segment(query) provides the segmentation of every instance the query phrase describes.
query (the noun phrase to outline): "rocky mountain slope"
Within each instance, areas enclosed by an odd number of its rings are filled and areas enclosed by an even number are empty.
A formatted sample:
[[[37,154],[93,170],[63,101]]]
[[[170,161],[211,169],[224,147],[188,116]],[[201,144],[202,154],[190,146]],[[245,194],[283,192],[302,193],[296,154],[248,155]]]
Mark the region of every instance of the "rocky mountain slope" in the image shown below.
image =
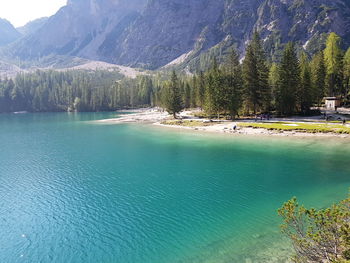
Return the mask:
[[[10,22],[4,19],[0,19],[0,46],[3,46],[13,42],[21,37],[21,35],[13,26]]]
[[[34,33],[43,26],[47,22],[48,18],[49,17],[42,17],[44,18],[40,18],[33,21],[28,22],[27,24],[21,27],[16,28],[18,32],[19,32],[24,36],[29,35]]]
[[[334,31],[342,37],[346,46],[350,46],[350,2],[346,0],[193,0],[69,0],[67,6],[63,7],[57,14],[53,16],[38,30],[13,44],[6,50],[5,54],[13,58],[28,59],[34,59],[52,54],[74,56],[124,65],[154,69],[170,64],[189,63],[196,61],[202,56],[216,50],[220,53],[234,44],[244,55],[244,49],[254,30],[258,30],[261,34],[267,51],[277,59],[281,49],[286,42],[293,41],[311,53],[320,48],[324,42],[327,33]]]

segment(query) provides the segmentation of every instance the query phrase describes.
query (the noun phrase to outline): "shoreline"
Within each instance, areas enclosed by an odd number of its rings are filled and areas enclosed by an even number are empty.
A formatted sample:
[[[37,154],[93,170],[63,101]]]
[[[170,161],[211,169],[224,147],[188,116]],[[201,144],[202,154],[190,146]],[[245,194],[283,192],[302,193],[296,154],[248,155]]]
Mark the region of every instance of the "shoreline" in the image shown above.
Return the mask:
[[[185,111],[179,114],[179,120],[174,120],[167,112],[154,108],[150,108],[146,109],[140,109],[130,110],[127,112],[134,112],[117,118],[99,120],[94,122],[101,124],[129,124],[134,123],[147,124],[163,128],[167,128],[184,130],[188,130],[196,132],[202,132],[216,134],[240,135],[244,136],[248,135],[250,136],[285,137],[314,138],[333,138],[350,139],[350,134],[331,132],[310,132],[300,131],[292,129],[288,130],[276,130],[258,127],[246,127],[252,124],[266,124],[267,122],[253,121],[211,121],[207,119],[201,119],[193,116],[194,111]],[[273,122],[269,122],[268,124],[276,122],[283,121],[291,124],[283,124],[290,127],[295,125],[294,123],[304,123],[302,119],[296,119],[293,121],[287,121],[284,119],[274,119]],[[191,125],[190,126],[184,125],[178,125],[174,122],[184,122]],[[234,125],[238,126],[236,130],[233,129]]]

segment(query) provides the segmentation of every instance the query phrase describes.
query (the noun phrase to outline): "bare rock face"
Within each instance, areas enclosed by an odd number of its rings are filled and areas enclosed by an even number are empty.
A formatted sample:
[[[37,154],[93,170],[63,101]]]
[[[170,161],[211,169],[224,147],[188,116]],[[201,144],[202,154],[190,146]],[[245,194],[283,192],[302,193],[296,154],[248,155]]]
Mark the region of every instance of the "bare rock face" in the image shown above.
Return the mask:
[[[77,56],[93,59],[98,59],[97,52],[98,48],[103,44],[109,34],[127,17],[141,11],[147,0],[69,0],[67,5],[62,8],[53,16],[49,18],[45,25],[33,34],[26,37],[11,47],[15,56],[27,59],[35,58],[52,54],[62,55]]]
[[[21,37],[21,35],[13,26],[10,22],[4,19],[0,19],[0,46],[2,46],[6,45],[15,41]]]
[[[342,0],[327,1],[323,0],[310,0],[306,1],[284,0],[267,0],[258,8],[258,19],[255,26],[265,40],[265,48],[273,54],[280,49],[281,44],[291,41],[295,42],[311,53],[313,53],[323,47],[327,33],[335,32],[341,36],[344,40],[344,45],[350,45],[350,13],[349,2]]]
[[[116,45],[114,62],[126,64],[132,62],[135,66],[158,67],[166,64],[183,54],[191,51],[196,43],[203,34],[205,35],[205,45],[209,47],[216,44],[218,40],[223,37],[222,33],[217,27],[220,25],[224,8],[224,0],[207,1],[209,0],[174,0],[170,1],[158,0],[150,2],[140,17],[135,22],[125,36],[124,40],[120,45]]]
[[[67,6],[63,7],[57,14],[48,19],[40,29],[18,41],[9,48],[8,54],[24,59],[32,59],[53,54],[73,56],[119,64],[153,69],[161,67],[175,61],[185,63],[223,43],[227,43],[226,47],[234,45],[244,54],[244,49],[254,30],[258,30],[261,34],[267,52],[277,60],[285,43],[292,40],[299,46],[312,54],[323,47],[328,32],[337,32],[344,40],[344,46],[350,46],[350,0],[185,0],[69,0]]]
[[[16,30],[22,34],[24,36],[26,36],[34,33],[38,30],[43,26],[44,26],[48,19],[48,17],[43,17],[29,22],[25,25],[21,27],[16,28]]]

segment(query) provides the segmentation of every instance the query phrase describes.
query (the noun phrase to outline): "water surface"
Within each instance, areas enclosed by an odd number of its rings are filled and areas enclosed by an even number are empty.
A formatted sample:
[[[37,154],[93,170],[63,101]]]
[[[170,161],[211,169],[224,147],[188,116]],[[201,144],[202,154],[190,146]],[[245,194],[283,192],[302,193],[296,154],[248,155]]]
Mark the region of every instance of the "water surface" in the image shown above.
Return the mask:
[[[279,219],[275,213],[284,201],[296,195],[305,205],[323,207],[346,197],[350,183],[350,144],[347,140],[318,139],[293,139],[223,136],[185,132],[142,125],[108,125],[94,124],[91,120],[113,117],[114,113],[90,113],[72,114],[0,114],[0,262],[38,262],[79,263],[88,262],[119,263],[268,262],[284,262],[289,253],[288,244],[279,233]]]

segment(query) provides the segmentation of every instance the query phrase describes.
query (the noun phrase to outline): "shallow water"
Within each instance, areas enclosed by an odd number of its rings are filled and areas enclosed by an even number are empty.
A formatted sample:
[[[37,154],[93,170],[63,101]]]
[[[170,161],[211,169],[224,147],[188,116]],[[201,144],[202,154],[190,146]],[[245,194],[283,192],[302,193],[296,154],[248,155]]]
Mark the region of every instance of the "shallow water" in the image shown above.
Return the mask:
[[[350,183],[350,142],[339,139],[304,139],[266,138],[202,134],[142,125],[101,125],[90,121],[113,117],[113,113],[93,113],[70,114],[48,114],[0,115],[0,262],[75,262],[133,263],[254,262],[284,262],[289,255],[288,243],[279,233],[279,219],[276,212],[283,202],[296,195],[302,203],[311,206],[323,207],[346,197]]]

